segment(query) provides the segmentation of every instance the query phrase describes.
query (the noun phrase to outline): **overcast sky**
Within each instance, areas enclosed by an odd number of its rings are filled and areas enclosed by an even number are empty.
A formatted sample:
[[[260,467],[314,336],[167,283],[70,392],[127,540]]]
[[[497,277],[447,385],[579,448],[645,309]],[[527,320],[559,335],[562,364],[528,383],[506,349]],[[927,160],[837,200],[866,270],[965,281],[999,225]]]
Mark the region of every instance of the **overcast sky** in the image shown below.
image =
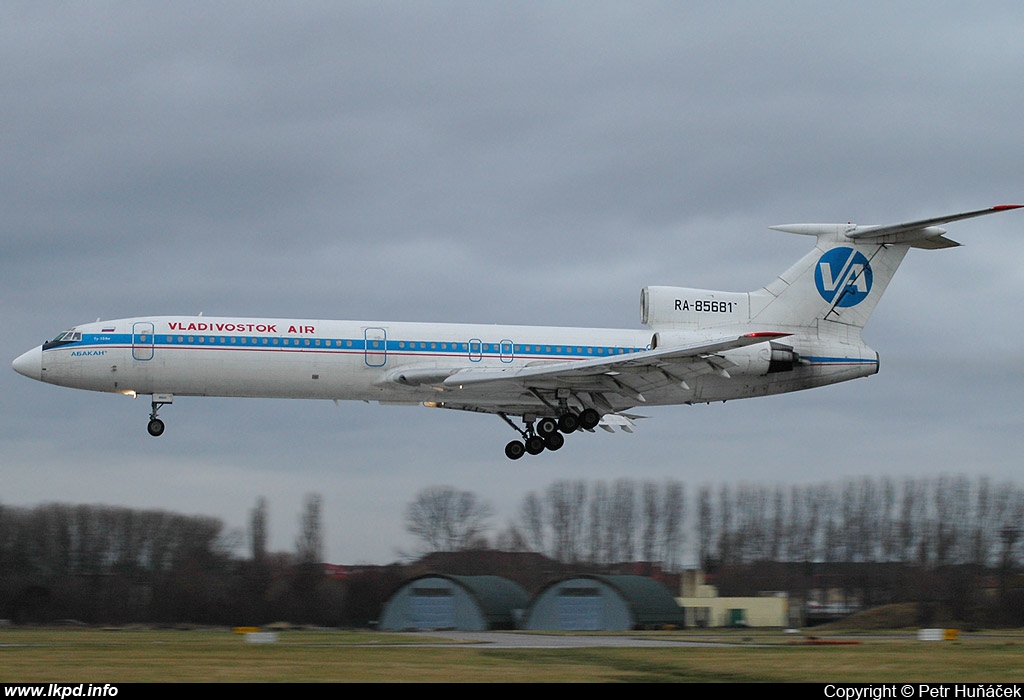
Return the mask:
[[[109,318],[163,314],[475,322],[639,328],[639,290],[648,283],[744,291],[762,286],[806,252],[813,239],[769,231],[770,224],[829,221],[884,224],[1024,200],[1024,18],[1019,3],[625,2],[4,2],[0,7],[0,266],[6,361],[74,324]],[[182,398],[162,411],[167,433],[154,440],[145,431],[150,402],[38,384],[7,370],[0,372],[0,504],[103,503],[219,516],[240,529],[259,496],[268,498],[273,548],[292,550],[304,493],[323,494],[327,558],[338,563],[385,563],[414,546],[401,525],[404,506],[425,486],[447,484],[473,491],[496,508],[495,527],[505,528],[524,494],[560,479],[679,479],[692,491],[706,482],[812,483],[868,476],[987,475],[997,480],[1020,480],[1022,446],[1024,214],[1012,212],[947,226],[962,249],[910,252],[864,334],[882,358],[880,375],[839,386],[766,399],[646,410],[635,434],[572,435],[563,450],[510,463],[501,450],[514,433],[495,416],[353,403]]]

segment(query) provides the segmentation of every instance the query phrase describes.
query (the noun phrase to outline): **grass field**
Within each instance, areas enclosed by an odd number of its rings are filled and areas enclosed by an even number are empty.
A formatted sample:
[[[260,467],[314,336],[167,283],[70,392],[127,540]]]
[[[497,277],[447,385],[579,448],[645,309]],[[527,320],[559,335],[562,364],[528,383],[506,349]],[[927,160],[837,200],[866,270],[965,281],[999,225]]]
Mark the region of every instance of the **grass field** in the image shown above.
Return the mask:
[[[875,636],[837,635],[829,638],[859,643],[810,645],[802,638],[775,631],[724,632],[694,631],[631,633],[627,636],[718,643],[707,647],[646,648],[490,649],[409,635],[354,631],[283,631],[277,644],[245,644],[241,636],[224,630],[56,629],[9,628],[0,630],[0,682],[85,682],[89,683],[221,681],[486,682],[602,682],[631,681],[768,682],[1024,682],[1024,634],[1020,631],[965,635],[955,642],[918,642],[911,632]]]

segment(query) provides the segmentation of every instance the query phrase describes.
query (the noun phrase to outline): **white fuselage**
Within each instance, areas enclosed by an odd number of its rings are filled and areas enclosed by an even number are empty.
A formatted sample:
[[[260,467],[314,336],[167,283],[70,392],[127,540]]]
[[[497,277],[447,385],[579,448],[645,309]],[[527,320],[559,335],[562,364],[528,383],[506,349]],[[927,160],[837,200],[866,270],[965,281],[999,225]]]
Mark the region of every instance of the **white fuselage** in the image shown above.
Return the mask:
[[[526,326],[189,317],[149,317],[92,323],[75,327],[81,339],[64,343],[51,342],[26,354],[17,361],[43,381],[68,387],[125,394],[370,400],[385,402],[438,404],[446,401],[471,402],[486,410],[488,403],[531,402],[519,386],[439,387],[442,377],[459,370],[513,368],[626,355],[650,349],[652,331]],[[784,373],[764,373],[767,344],[724,352],[737,366],[730,373],[710,372],[643,394],[642,399],[614,394],[613,408],[716,401],[767,395],[834,383],[877,373],[878,355],[862,344],[827,342],[810,337],[786,338],[799,354],[803,364]]]

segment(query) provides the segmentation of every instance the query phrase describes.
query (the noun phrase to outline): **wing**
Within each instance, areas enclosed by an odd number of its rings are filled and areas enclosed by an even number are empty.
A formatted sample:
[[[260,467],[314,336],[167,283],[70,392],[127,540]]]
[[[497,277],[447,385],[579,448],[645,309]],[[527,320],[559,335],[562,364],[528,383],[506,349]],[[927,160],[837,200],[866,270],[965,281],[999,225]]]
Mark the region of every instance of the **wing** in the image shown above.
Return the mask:
[[[481,412],[513,415],[536,414],[558,414],[558,400],[570,398],[579,407],[596,409],[602,414],[616,414],[625,409],[645,402],[644,392],[685,384],[687,379],[713,371],[726,376],[733,363],[720,353],[727,350],[769,341],[789,335],[785,333],[758,332],[683,345],[663,347],[625,355],[576,361],[560,361],[536,365],[507,368],[466,368],[451,374],[436,384],[443,392],[431,406]]]

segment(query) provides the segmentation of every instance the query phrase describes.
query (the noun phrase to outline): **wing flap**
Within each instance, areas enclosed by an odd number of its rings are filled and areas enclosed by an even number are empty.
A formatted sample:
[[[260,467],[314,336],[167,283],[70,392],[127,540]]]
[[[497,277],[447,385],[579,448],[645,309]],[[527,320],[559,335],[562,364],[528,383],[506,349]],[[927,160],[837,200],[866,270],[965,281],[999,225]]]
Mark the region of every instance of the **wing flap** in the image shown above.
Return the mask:
[[[616,384],[623,383],[614,374],[654,369],[662,362],[686,360],[703,361],[719,352],[768,341],[790,335],[786,333],[770,332],[756,332],[742,335],[684,345],[663,347],[615,357],[576,361],[568,361],[530,367],[463,369],[442,380],[446,388],[461,388],[499,382],[511,382],[525,386],[552,380],[564,380],[570,382],[575,379],[606,377]],[[716,365],[715,369],[724,371],[724,367]]]

